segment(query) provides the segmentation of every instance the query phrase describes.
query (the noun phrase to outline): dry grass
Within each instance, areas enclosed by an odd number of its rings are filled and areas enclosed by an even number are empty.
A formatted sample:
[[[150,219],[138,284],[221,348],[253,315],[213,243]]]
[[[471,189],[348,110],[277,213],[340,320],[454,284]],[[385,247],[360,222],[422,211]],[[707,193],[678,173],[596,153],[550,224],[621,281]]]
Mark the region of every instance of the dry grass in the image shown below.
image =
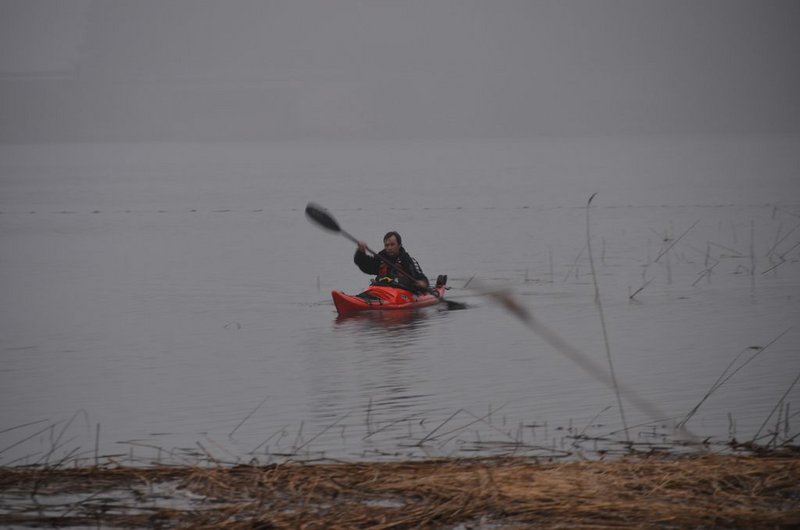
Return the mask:
[[[800,457],[795,453],[774,453],[765,456],[715,455],[688,457],[653,456],[589,462],[539,463],[528,459],[500,458],[389,463],[289,463],[269,466],[112,468],[50,469],[0,468],[0,525],[92,526],[138,528],[313,529],[358,528],[653,528],[717,527],[787,528],[800,526]]]

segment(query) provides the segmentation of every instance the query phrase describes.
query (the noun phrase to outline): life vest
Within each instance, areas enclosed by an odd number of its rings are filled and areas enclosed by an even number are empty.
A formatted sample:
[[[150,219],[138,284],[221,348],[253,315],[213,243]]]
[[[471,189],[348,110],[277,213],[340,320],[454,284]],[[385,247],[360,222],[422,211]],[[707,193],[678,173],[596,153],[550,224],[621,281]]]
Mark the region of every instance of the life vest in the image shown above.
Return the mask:
[[[377,275],[379,278],[386,277],[394,278],[396,275],[394,269],[400,269],[404,270],[400,264],[399,259],[393,263],[394,267],[391,267],[386,263],[382,261],[379,265]]]

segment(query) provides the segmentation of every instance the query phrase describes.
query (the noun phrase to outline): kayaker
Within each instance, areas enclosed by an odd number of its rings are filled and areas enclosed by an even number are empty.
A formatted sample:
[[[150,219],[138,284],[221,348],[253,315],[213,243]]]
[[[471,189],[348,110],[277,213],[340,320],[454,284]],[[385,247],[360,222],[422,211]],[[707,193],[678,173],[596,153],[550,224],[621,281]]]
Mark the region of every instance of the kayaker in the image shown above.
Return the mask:
[[[384,249],[374,256],[370,256],[366,252],[368,245],[364,242],[359,240],[357,250],[354,256],[354,261],[361,271],[367,274],[375,274],[378,280],[385,278],[396,281],[403,286],[412,290],[429,288],[429,281],[416,260],[410,256],[403,246],[401,236],[396,231],[390,231],[383,237]],[[403,271],[398,273],[396,268]]]

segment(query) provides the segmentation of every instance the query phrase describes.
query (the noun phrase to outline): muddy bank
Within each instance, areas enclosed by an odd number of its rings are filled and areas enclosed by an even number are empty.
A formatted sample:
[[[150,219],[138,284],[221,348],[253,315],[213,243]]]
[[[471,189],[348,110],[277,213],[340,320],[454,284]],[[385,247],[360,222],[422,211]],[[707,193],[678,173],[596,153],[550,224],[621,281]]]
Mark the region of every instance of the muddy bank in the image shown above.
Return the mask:
[[[185,528],[531,528],[665,528],[710,527],[787,528],[800,526],[800,455],[794,451],[763,455],[633,456],[611,460],[546,463],[516,458],[457,459],[379,463],[289,463],[266,466],[230,466],[208,467],[177,466],[52,469],[7,468],[0,470],[0,525],[19,527],[49,526],[64,527]]]

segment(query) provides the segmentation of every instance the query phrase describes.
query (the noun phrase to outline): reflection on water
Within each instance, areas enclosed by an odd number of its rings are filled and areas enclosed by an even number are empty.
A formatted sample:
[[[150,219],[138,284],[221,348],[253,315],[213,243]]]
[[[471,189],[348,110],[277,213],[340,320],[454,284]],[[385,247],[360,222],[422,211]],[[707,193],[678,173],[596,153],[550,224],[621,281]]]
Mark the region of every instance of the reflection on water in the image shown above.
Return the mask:
[[[414,310],[382,311],[366,311],[337,316],[335,320],[335,331],[339,334],[346,334],[353,347],[353,353],[360,359],[357,366],[359,392],[369,403],[371,415],[378,416],[424,404],[427,395],[419,392],[426,378],[424,357],[429,356],[431,335],[435,333],[435,324],[441,316],[439,310],[434,307]]]
[[[417,309],[412,310],[370,311],[353,312],[337,315],[335,321],[338,327],[359,332],[374,333],[384,333],[404,337],[413,342],[418,335],[423,332],[429,326],[425,321],[429,318],[431,310]]]

